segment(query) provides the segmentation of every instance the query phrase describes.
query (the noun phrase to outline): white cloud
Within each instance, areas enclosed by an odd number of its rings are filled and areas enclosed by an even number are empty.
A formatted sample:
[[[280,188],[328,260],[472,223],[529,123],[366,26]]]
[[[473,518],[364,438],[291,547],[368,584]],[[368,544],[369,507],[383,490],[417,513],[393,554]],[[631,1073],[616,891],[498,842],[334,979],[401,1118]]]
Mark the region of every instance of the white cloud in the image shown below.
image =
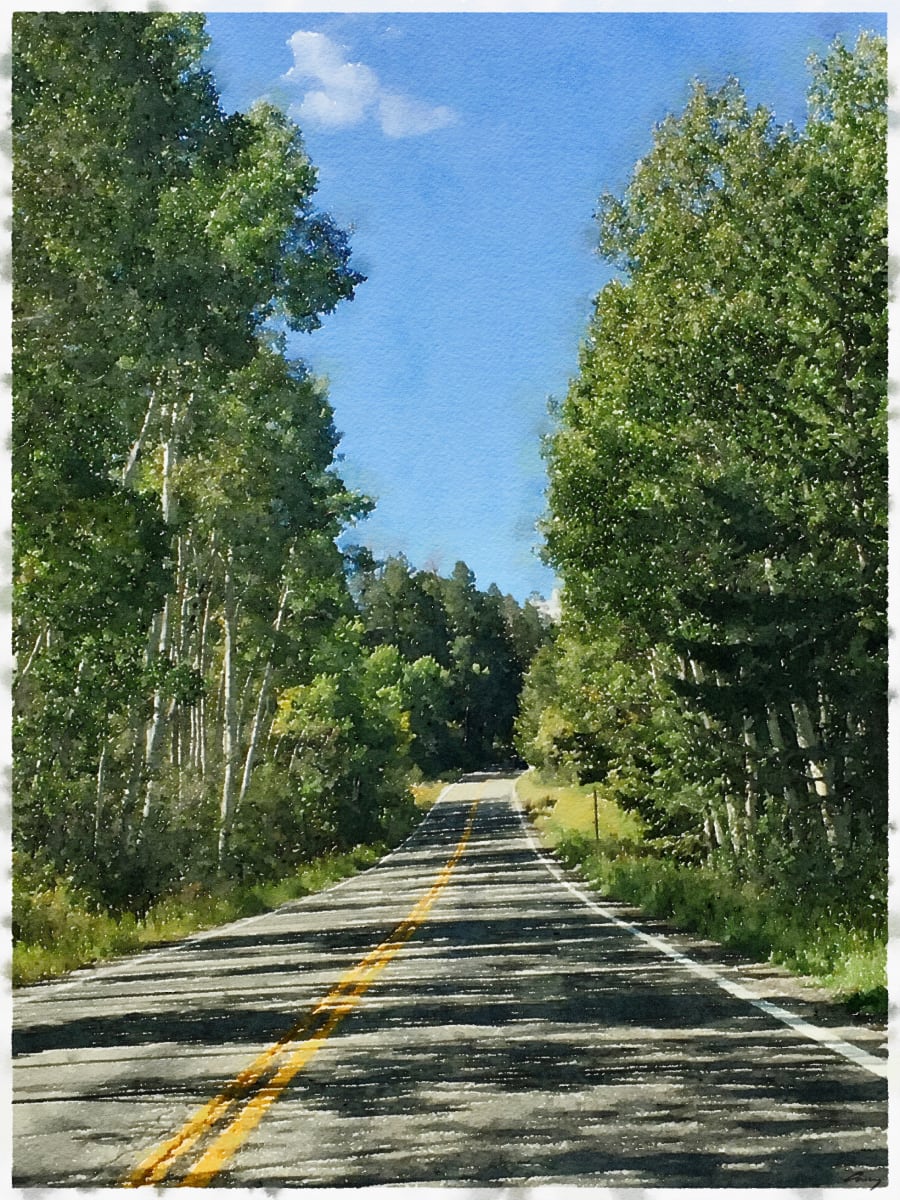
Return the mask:
[[[379,98],[378,107],[379,118],[383,132],[392,137],[412,136],[427,133],[453,123],[457,120],[457,114],[447,106],[431,107],[420,101],[399,94],[382,91]]]
[[[386,135],[392,137],[417,136],[456,122],[457,114],[446,106],[433,107],[417,99],[384,89],[374,71],[365,64],[346,61],[345,50],[323,34],[299,30],[287,40],[294,57],[294,63],[282,80],[304,90],[301,100],[290,108],[290,115],[299,121],[335,128],[358,124],[370,115],[375,117]]]

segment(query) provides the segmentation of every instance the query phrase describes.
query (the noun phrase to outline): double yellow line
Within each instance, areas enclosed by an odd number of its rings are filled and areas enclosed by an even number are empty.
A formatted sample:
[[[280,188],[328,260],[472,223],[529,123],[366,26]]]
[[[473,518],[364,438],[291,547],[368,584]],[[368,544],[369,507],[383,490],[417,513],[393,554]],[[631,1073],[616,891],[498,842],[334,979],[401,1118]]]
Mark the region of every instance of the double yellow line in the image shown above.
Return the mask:
[[[425,920],[440,893],[446,885],[469,840],[480,796],[472,802],[466,826],[454,851],[432,885],[385,941],[360,960],[329,992],[324,999],[224,1087],[218,1095],[200,1108],[175,1135],[153,1150],[120,1184],[127,1188],[161,1184],[176,1163],[203,1141],[209,1144],[178,1182],[178,1186],[205,1186],[212,1181],[261,1120],[268,1108],[275,1102],[298,1072],[304,1068],[342,1021],[356,1006],[374,981]],[[230,1116],[230,1121],[212,1141],[208,1141]]]

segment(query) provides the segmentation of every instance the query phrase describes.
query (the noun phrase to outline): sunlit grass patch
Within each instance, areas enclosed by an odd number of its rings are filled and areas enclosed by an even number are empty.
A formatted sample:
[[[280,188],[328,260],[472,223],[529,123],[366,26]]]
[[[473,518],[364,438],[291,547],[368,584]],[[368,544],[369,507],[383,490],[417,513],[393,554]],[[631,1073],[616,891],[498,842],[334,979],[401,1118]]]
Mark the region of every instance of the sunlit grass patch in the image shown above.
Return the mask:
[[[593,836],[595,831],[594,785],[584,785],[547,783],[537,772],[531,771],[519,776],[516,785],[519,798],[529,811],[536,825],[552,844],[571,831]],[[600,838],[609,838],[626,842],[636,842],[642,835],[642,824],[637,815],[623,811],[601,788],[597,788],[597,828]]]
[[[416,807],[421,811],[426,811],[432,807],[441,793],[447,785],[447,781],[443,780],[425,781],[411,785],[411,790]]]

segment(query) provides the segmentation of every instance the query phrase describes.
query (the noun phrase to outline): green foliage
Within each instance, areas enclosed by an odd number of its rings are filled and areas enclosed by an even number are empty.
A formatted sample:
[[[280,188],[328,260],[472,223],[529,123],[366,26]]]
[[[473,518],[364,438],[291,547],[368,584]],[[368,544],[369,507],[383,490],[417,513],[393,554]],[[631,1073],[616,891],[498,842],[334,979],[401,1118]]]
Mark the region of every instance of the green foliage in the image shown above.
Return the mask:
[[[621,197],[604,196],[599,209],[601,251],[622,273],[599,294],[579,367],[547,445],[550,480],[546,551],[564,581],[562,632],[536,659],[525,685],[517,740],[529,763],[601,786],[682,859],[703,860],[740,884],[841,893],[861,919],[883,895],[886,839],[886,367],[885,46],[864,34],[852,50],[839,44],[812,67],[809,120],[803,130],[779,129],[764,108],[751,109],[734,79],[715,92],[697,83],[683,113],[664,120]]]
[[[426,778],[453,769],[470,769],[508,760],[513,752],[512,735],[524,673],[548,633],[534,604],[520,605],[493,585],[484,593],[476,587],[473,574],[463,562],[457,563],[451,576],[445,579],[431,571],[414,571],[402,556],[379,563],[359,562],[353,583],[369,647],[395,647],[403,662],[399,684],[402,706],[408,714],[411,760]]]
[[[404,782],[409,741],[397,678],[386,682],[361,643],[336,538],[370,503],[348,491],[334,470],[337,436],[324,389],[299,362],[288,361],[273,326],[309,331],[359,284],[344,233],[314,206],[316,177],[296,126],[268,105],[226,116],[201,58],[206,40],[200,15],[145,13],[18,13],[13,30],[14,352],[13,495],[16,678],[14,688],[14,842],[19,850],[43,862],[55,880],[42,904],[58,912],[130,911],[146,921],[158,896],[230,876],[251,883],[275,878],[324,850],[377,839],[404,826],[411,809]],[[78,955],[81,916],[56,938]]]

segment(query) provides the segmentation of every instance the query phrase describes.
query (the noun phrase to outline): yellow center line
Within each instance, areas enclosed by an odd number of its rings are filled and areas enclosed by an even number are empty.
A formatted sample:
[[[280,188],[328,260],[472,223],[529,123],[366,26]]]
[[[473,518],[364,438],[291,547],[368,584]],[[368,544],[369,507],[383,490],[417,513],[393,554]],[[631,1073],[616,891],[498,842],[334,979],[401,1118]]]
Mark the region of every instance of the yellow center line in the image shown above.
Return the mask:
[[[138,1164],[120,1185],[126,1188],[158,1184],[167,1176],[173,1165],[226,1118],[231,1108],[242,1102],[243,1107],[184,1177],[178,1186],[203,1186],[210,1183],[299,1071],[306,1065],[340,1023],[355,1008],[372,983],[423,923],[462,855],[470,838],[480,795],[472,802],[466,826],[456,847],[433,884],[386,939],[351,968],[316,1006],[224,1087],[218,1095],[200,1108],[173,1137],[166,1140]],[[292,1045],[297,1048],[266,1082],[260,1082]]]

